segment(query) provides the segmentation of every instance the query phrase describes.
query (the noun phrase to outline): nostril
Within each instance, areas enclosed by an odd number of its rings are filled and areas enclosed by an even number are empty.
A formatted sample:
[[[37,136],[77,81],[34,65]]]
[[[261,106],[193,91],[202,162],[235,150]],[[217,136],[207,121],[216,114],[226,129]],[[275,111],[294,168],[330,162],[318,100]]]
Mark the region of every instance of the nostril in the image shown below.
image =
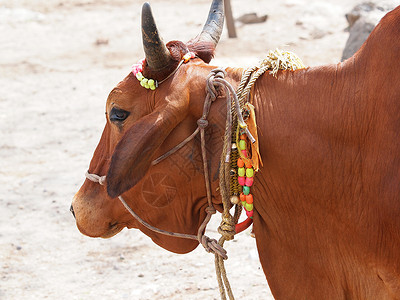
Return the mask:
[[[75,215],[72,204],[70,207],[70,211],[74,217],[75,218],[76,218]]]

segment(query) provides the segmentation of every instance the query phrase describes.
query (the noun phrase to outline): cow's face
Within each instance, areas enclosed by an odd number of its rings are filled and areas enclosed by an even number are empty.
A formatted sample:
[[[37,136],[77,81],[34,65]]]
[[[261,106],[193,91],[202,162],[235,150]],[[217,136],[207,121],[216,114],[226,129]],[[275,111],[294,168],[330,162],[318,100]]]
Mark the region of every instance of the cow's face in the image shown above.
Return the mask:
[[[143,88],[135,76],[131,73],[110,92],[106,105],[106,125],[89,167],[89,173],[107,176],[106,186],[86,180],[75,196],[72,204],[79,230],[87,236],[108,238],[116,234],[125,227],[138,228],[148,235],[159,245],[171,251],[183,253],[193,250],[197,245],[197,241],[173,238],[154,233],[145,228],[134,219],[118,200],[117,196],[122,195],[135,212],[149,223],[165,230],[191,234],[196,234],[198,228],[204,219],[207,202],[199,143],[198,139],[194,139],[178,152],[156,165],[152,166],[152,161],[178,144],[192,133],[197,127],[196,121],[201,116],[203,103],[205,96],[205,80],[211,68],[206,64],[213,55],[215,44],[210,43],[210,32],[204,32],[195,40],[186,45],[180,42],[172,42],[160,49],[153,49],[155,44],[159,45],[161,40],[154,42],[146,40],[157,28],[151,24],[149,33],[143,28],[143,37],[146,56],[146,66],[143,73],[146,77],[161,80],[174,70],[184,54],[189,50],[193,51],[200,57],[180,67],[175,74],[153,91]],[[219,148],[223,126],[215,126],[209,142]],[[222,1],[214,1],[209,18],[215,25],[215,18],[210,17],[222,8]],[[211,153],[212,177],[217,170],[219,154]],[[210,117],[220,121],[225,118],[211,115]],[[143,8],[143,14],[151,8],[146,4]],[[149,22],[147,15],[142,15],[144,23]],[[212,37],[218,41],[220,35]]]

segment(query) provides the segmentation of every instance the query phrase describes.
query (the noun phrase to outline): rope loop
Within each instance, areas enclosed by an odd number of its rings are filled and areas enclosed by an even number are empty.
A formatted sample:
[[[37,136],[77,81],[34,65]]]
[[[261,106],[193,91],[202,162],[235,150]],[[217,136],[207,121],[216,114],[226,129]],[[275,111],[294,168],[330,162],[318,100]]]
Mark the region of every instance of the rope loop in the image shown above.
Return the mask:
[[[224,78],[226,74],[225,70],[224,70],[220,68],[216,68],[211,71],[207,78],[206,85],[206,94],[207,92],[210,96],[212,102],[213,101],[217,98],[218,93],[217,88],[222,85],[222,84],[215,79],[224,79]]]
[[[211,73],[212,75],[213,73],[214,77],[221,78],[225,78],[226,74],[226,73],[225,69],[220,68],[216,68],[212,70]]]

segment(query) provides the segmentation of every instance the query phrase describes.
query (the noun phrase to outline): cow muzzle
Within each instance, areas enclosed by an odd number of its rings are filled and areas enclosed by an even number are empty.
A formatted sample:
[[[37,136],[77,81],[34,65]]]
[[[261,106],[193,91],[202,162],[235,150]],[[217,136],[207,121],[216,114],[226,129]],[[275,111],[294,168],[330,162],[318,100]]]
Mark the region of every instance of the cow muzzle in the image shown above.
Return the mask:
[[[76,221],[76,225],[81,233],[88,236],[93,237],[109,238],[120,232],[124,227],[119,221],[121,216],[113,209],[112,204],[114,202],[107,198],[103,199],[99,194],[94,198],[89,198],[81,193],[79,192],[74,196],[70,210]],[[126,214],[122,206],[122,212]]]

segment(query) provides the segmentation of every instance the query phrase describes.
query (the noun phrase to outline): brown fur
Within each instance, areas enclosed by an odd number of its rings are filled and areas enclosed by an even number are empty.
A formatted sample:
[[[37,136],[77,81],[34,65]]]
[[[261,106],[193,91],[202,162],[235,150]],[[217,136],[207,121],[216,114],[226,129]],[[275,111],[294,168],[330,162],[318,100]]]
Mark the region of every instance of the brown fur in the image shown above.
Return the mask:
[[[254,89],[254,99],[259,129],[260,149],[264,165],[257,174],[252,189],[254,197],[254,227],[260,260],[275,299],[381,299],[400,299],[400,158],[400,102],[400,71],[399,50],[400,6],[384,18],[358,53],[344,63],[294,71],[279,71],[276,79],[267,74],[260,78]],[[193,140],[179,151],[156,166],[150,166],[150,161],[172,148],[192,133],[202,113],[206,78],[212,68],[197,59],[182,66],[171,79],[154,92],[142,88],[131,74],[121,82],[107,100],[107,113],[116,105],[132,113],[120,128],[108,120],[101,139],[91,162],[89,171],[101,175],[109,173],[109,193],[113,196],[122,193],[129,204],[145,221],[159,228],[176,232],[195,234],[204,218],[207,203],[201,164],[200,153],[198,140]],[[198,245],[196,241],[167,237],[147,230],[128,214],[120,203],[108,195],[106,189],[93,182],[86,181],[72,200],[79,229],[86,235],[109,237],[125,227],[140,229],[160,246],[177,253],[188,253]],[[208,151],[211,174],[217,173],[225,125],[225,100],[221,98],[214,102],[210,112],[208,132],[210,136]],[[237,86],[242,69],[228,69],[226,78]],[[213,192],[213,202],[217,205],[222,204],[219,195]],[[159,204],[159,194],[165,192],[167,201]],[[219,180],[212,180],[212,191],[216,190]]]

